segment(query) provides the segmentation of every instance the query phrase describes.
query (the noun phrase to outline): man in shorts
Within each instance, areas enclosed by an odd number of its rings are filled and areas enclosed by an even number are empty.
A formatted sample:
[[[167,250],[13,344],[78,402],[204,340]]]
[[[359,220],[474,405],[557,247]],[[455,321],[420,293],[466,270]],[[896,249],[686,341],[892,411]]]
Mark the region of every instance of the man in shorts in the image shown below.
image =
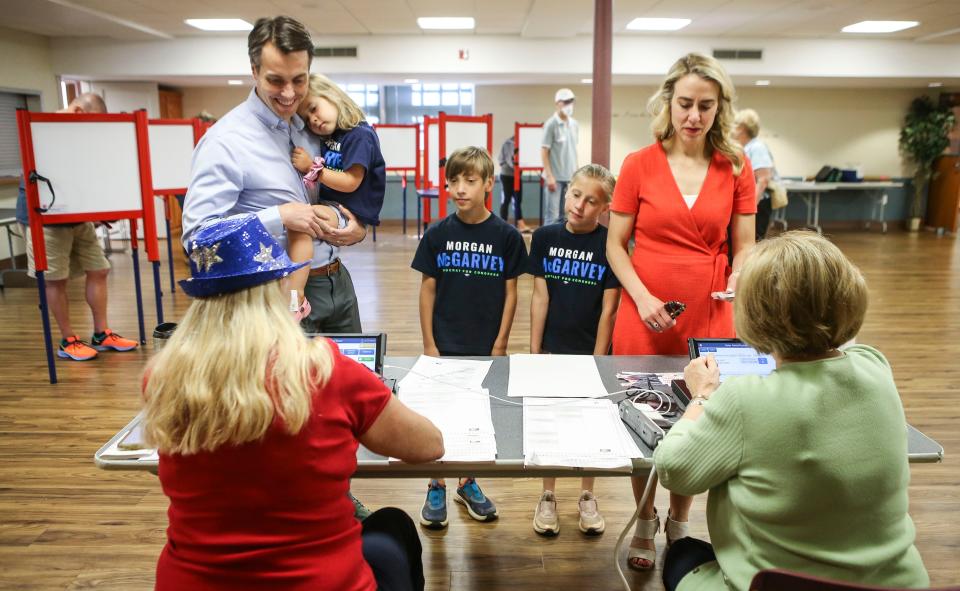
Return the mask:
[[[58,357],[80,361],[96,358],[100,350],[130,351],[137,348],[137,342],[120,336],[107,327],[107,277],[111,268],[97,239],[92,222],[78,223],[47,225],[43,227],[48,266],[45,274],[46,294],[48,305],[59,327],[62,337],[58,350]],[[85,296],[94,319],[94,332],[89,343],[80,339],[73,329],[70,318],[67,291],[67,280],[86,275]],[[26,241],[29,276],[36,277],[24,183],[21,179],[18,196],[16,216]],[[106,113],[105,103],[99,95],[87,93],[75,98],[61,113]]]

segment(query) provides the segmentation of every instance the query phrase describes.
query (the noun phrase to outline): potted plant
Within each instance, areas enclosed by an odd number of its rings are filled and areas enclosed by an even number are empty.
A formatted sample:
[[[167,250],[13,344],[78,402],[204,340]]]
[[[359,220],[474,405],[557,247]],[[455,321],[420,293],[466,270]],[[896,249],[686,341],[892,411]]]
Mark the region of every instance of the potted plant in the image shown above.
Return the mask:
[[[948,109],[936,106],[929,96],[921,96],[911,101],[899,138],[899,145],[902,153],[916,165],[913,184],[913,192],[909,210],[909,230],[918,231],[923,213],[923,199],[927,185],[932,176],[934,160],[949,146],[948,133],[954,124],[954,114]]]

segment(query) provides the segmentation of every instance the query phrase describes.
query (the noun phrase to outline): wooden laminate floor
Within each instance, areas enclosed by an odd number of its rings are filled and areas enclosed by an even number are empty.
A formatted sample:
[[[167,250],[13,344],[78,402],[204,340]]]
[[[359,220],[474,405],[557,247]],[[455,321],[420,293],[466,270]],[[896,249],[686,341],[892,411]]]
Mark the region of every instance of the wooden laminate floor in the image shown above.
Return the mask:
[[[0,301],[0,589],[152,589],[155,561],[164,541],[166,499],[152,474],[98,471],[92,461],[93,452],[138,411],[140,373],[152,350],[106,354],[90,363],[58,362],[60,384],[48,384],[35,289],[6,289]],[[960,446],[957,392],[960,381],[960,250],[955,239],[892,232],[886,235],[874,233],[841,233],[831,237],[864,271],[871,288],[871,306],[859,341],[880,347],[891,361],[909,421],[947,448],[943,464],[913,465],[910,508],[918,529],[917,544],[935,585],[960,584],[960,469],[954,457]],[[596,488],[608,532],[597,538],[582,537],[576,526],[577,481],[567,479],[559,484],[561,535],[554,539],[541,538],[531,531],[532,512],[539,493],[539,481],[532,479],[493,479],[482,482],[486,492],[497,501],[502,519],[489,525],[472,522],[461,507],[450,500],[450,527],[445,532],[422,532],[428,589],[440,591],[451,589],[618,589],[612,554],[616,538],[632,511],[628,479],[602,478]],[[408,267],[418,240],[400,235],[399,228],[385,228],[376,244],[370,241],[349,249],[343,256],[356,284],[364,328],[388,331],[390,355],[414,355],[421,352],[416,300],[420,277]],[[128,337],[137,334],[130,256],[119,252],[112,255],[110,315],[112,328]],[[354,480],[353,491],[370,506],[397,505],[416,516],[426,485],[422,480]],[[531,278],[520,279],[520,299],[509,351],[527,351]],[[84,305],[81,282],[70,287],[75,324],[82,335],[90,335],[91,321]],[[165,298],[167,320],[180,318],[189,302],[180,292]],[[697,498],[692,517],[692,534],[705,537],[704,496]],[[657,574],[629,574],[635,589],[661,589]],[[147,290],[147,327],[155,325],[151,292]],[[153,288],[149,265],[141,269],[145,287]],[[177,260],[177,275],[183,279],[187,268]],[[665,509],[665,495],[661,489],[659,505]]]

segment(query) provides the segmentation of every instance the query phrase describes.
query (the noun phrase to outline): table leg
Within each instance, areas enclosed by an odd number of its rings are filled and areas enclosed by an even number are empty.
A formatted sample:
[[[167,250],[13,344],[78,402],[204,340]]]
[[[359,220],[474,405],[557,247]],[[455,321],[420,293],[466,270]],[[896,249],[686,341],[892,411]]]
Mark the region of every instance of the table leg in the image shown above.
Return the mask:
[[[806,220],[805,227],[810,228],[812,225],[812,195],[810,194],[804,193],[799,196],[804,200],[806,207]]]
[[[865,229],[871,229],[874,222],[879,224],[882,232],[886,234],[887,228],[887,224],[885,220],[885,207],[888,202],[888,193],[876,194],[871,194],[872,202],[870,219],[864,225]]]
[[[7,236],[8,246],[11,259],[11,270],[17,270],[16,256],[13,249],[13,245],[12,236],[9,224],[5,228]]]
[[[822,234],[822,229],[819,223],[819,215],[821,194],[818,191],[814,196],[814,227],[818,234]]]
[[[407,220],[407,184],[406,174],[404,174],[402,178],[402,201],[403,205],[402,218],[402,232],[404,236],[406,236]]]

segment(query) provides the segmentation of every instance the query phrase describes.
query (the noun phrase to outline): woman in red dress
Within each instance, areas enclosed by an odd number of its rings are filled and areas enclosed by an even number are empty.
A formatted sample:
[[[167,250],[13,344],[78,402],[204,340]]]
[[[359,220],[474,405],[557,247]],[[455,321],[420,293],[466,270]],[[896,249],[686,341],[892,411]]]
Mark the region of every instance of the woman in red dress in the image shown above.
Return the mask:
[[[623,163],[613,199],[607,246],[608,261],[624,288],[613,334],[613,352],[619,355],[686,355],[688,337],[719,338],[734,336],[732,303],[711,298],[711,292],[734,291],[740,267],[754,242],[755,184],[749,162],[731,138],[734,88],[727,74],[714,58],[691,53],[677,61],[648,105],[653,115],[654,143],[627,156]],[[660,526],[652,493],[641,511],[629,554],[629,566],[640,571],[654,568],[655,552],[654,535]],[[685,536],[692,498],[671,494],[670,509],[664,526],[668,543]],[[664,304],[670,301],[682,302],[687,307],[680,317],[672,319]],[[638,503],[645,483],[633,478],[634,495]],[[728,258],[728,231],[733,250],[732,270]],[[631,234],[635,244],[632,257],[627,249]]]

